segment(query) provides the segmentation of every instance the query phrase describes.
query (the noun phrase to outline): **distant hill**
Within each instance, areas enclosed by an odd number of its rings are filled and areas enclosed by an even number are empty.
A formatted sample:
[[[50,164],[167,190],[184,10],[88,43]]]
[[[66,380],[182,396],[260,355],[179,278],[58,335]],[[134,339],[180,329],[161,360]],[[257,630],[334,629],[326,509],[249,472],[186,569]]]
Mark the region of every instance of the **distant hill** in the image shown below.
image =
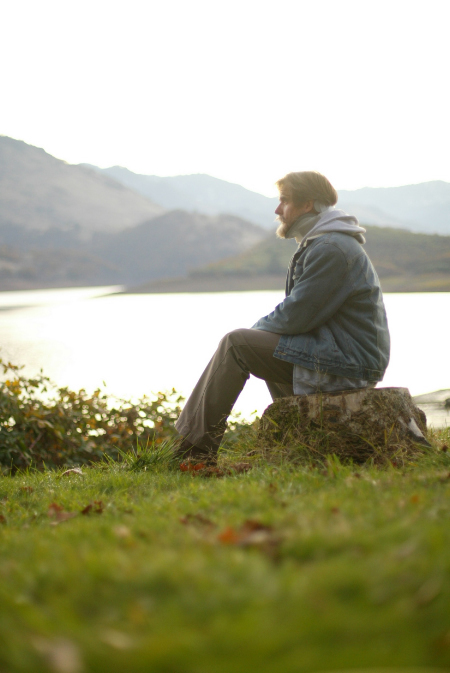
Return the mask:
[[[339,190],[339,206],[355,215],[368,224],[391,224],[417,232],[450,235],[450,183],[442,181],[431,181],[431,182],[388,188],[365,188],[353,191]],[[378,222],[373,220],[373,209],[377,209],[379,217]],[[372,210],[372,214],[366,217],[365,213],[368,208]]]
[[[273,227],[275,219],[274,211],[278,201],[246,189],[240,185],[232,183],[204,174],[183,175],[172,177],[162,177],[136,174],[123,167],[115,166],[110,168],[102,169],[89,165],[83,164],[115,179],[122,184],[168,209],[180,209],[212,215],[227,213],[235,215],[269,229]]]
[[[246,189],[241,186],[202,174],[167,177],[162,177],[136,174],[125,168],[117,166],[101,169],[91,166],[94,169],[110,176],[130,188],[169,209],[178,208],[210,214],[217,214],[223,212],[231,213],[269,229],[273,229],[275,217],[274,211],[278,203],[277,198],[270,198]],[[450,235],[450,183],[435,181],[420,184],[389,188],[365,188],[357,190],[339,190],[339,199],[337,207],[357,216],[361,221],[370,225],[398,227],[424,233],[437,233]]]
[[[30,232],[30,245],[0,245],[0,290],[89,285],[134,284],[161,278],[184,275],[197,266],[223,259],[251,247],[266,237],[267,232],[258,226],[231,215],[210,216],[182,211],[172,211],[121,232],[109,234],[97,231],[89,242],[78,241],[75,247],[71,238],[58,234],[59,248],[53,247],[55,232]],[[21,235],[26,236],[26,231],[20,229]],[[64,241],[71,244],[64,247]]]
[[[40,249],[20,250],[0,245],[0,291],[83,286],[116,284],[116,279],[120,278],[121,269],[85,251],[69,249],[51,250]]]
[[[86,167],[70,165],[47,154],[44,150],[4,136],[0,136],[0,243],[11,243],[4,238],[13,226],[23,231],[45,232],[53,229],[55,235],[70,234],[71,240],[88,239],[94,231],[115,232],[134,226],[164,212],[164,208],[107,176]]]
[[[427,291],[450,291],[450,236],[416,234],[394,228],[367,227],[367,241],[365,248],[373,262],[380,278],[383,289],[390,292]],[[197,269],[190,273],[188,279],[178,280],[178,290],[176,281],[163,281],[137,289],[137,291],[159,292],[168,291],[200,291],[252,289],[283,289],[286,269],[296,246],[295,241],[278,239],[272,234],[249,250],[238,255]]]
[[[206,262],[215,262],[252,247],[266,237],[267,232],[258,226],[231,215],[221,215],[211,216],[183,211],[171,211],[123,232],[112,235],[98,234],[92,239],[91,251],[106,262],[120,269],[120,279],[114,282],[127,283],[137,283],[152,279],[183,275]]]
[[[274,210],[278,201],[204,174],[169,178],[137,175],[119,167],[102,170],[84,165],[72,166],[49,155],[43,150],[0,135],[0,289],[100,284],[121,284],[134,285],[156,281],[167,285],[168,279],[190,277],[181,284],[184,290],[192,283],[203,288],[206,277],[220,289],[225,280],[234,289],[243,284],[268,287],[283,275],[291,250],[288,243],[267,238],[267,228],[274,229]],[[448,237],[414,235],[404,231],[370,228],[367,249],[375,262],[385,287],[439,289],[447,288],[450,276]],[[350,211],[363,213],[362,221],[380,224],[389,219],[400,227],[446,228],[448,222],[450,183],[435,182],[389,189],[366,189],[341,193],[339,204]]]

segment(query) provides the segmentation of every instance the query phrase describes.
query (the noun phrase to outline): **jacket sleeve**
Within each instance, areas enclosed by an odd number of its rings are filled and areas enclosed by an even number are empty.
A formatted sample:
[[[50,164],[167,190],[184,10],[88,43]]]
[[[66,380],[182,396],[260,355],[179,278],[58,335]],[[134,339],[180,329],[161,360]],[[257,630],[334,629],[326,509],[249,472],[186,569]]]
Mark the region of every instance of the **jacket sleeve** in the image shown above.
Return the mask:
[[[270,314],[260,319],[253,327],[255,329],[289,335],[293,335],[308,332],[324,324],[330,319],[352,292],[352,285],[349,275],[349,266],[345,255],[340,248],[332,243],[322,242],[314,246],[306,257],[303,272],[290,293]]]

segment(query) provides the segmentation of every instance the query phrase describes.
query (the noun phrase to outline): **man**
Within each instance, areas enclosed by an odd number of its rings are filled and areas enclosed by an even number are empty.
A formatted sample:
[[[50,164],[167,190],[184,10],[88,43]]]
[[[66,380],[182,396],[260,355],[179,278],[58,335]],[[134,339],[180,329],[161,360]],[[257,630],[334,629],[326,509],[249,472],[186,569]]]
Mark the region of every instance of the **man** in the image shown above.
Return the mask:
[[[295,238],[299,245],[290,262],[287,275],[285,299],[268,315],[262,318],[250,329],[238,329],[225,335],[198,382],[176,424],[182,439],[177,455],[196,460],[215,460],[226,426],[226,421],[250,374],[265,380],[273,399],[286,396],[373,386],[382,379],[389,360],[389,334],[381,290],[377,275],[363,247],[365,231],[354,217],[334,208],[338,194],[324,175],[312,171],[289,173],[277,183],[280,194],[280,202],[275,212],[280,223],[276,234],[282,238]]]

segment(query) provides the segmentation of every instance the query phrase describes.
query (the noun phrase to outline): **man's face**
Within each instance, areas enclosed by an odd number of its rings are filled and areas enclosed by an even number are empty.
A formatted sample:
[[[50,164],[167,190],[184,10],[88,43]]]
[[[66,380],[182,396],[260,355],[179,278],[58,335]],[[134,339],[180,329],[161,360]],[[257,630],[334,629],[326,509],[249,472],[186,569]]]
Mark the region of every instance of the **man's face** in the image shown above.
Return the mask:
[[[300,205],[295,205],[290,194],[282,189],[280,192],[280,202],[275,212],[277,219],[280,223],[276,233],[280,238],[284,238],[292,225],[300,217],[313,209],[313,201],[308,201]]]

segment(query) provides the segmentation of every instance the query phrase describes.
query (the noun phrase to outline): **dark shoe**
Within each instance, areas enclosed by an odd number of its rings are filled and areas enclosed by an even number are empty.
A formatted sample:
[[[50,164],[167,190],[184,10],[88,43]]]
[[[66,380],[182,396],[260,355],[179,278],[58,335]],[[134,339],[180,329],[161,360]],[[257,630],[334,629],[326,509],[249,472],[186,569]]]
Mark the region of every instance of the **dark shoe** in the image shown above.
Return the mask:
[[[184,438],[178,447],[174,452],[174,458],[187,463],[203,463],[209,467],[217,465],[217,454],[211,451],[197,447]]]

